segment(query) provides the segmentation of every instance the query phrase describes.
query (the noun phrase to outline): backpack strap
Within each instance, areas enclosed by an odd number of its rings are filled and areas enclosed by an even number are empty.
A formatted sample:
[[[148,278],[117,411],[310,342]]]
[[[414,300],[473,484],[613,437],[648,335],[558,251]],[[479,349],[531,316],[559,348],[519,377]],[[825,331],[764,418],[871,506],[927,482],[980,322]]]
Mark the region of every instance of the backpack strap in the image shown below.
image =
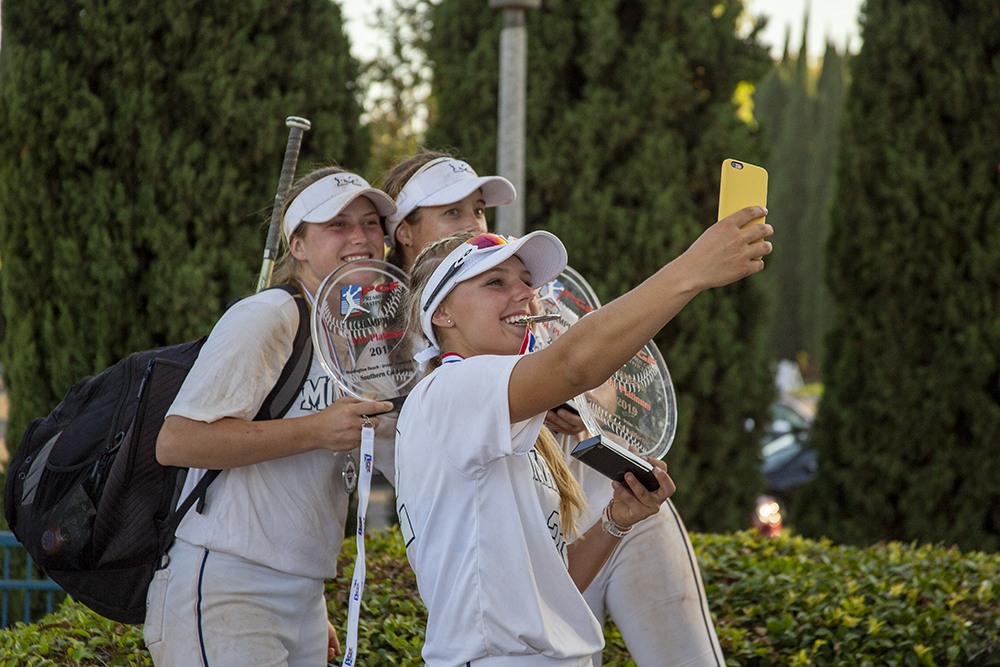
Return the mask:
[[[312,364],[313,348],[311,338],[310,310],[304,297],[295,285],[283,284],[268,289],[281,289],[293,296],[299,312],[298,328],[294,339],[292,352],[283,369],[275,385],[264,401],[253,421],[281,419],[292,406],[307,378]],[[174,533],[181,520],[196,501],[199,514],[203,510],[208,487],[221,472],[221,470],[208,470],[192,491],[165,521],[165,535],[169,535],[172,543]],[[166,551],[170,544],[163,546],[162,552]]]
[[[312,364],[313,350],[311,335],[310,311],[305,298],[294,285],[282,284],[270,289],[281,289],[293,296],[299,312],[299,324],[293,344],[293,350],[275,385],[264,401],[254,420],[256,421],[278,419],[284,416],[292,406],[307,378]]]
[[[207,470],[193,490],[173,512],[165,518],[161,532],[162,538],[160,546],[160,552],[162,556],[169,549],[174,540],[174,534],[180,522],[194,504],[198,502],[198,513],[203,511],[208,486],[219,476],[222,470]]]

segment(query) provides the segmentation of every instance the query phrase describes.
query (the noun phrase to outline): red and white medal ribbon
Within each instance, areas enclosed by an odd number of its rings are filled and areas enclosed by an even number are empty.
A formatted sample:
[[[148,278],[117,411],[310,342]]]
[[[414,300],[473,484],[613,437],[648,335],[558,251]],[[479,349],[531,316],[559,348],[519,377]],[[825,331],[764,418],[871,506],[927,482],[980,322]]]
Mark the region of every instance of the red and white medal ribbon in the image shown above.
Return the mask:
[[[348,621],[348,631],[342,667],[355,667],[357,655],[358,627],[360,610],[366,572],[364,536],[365,536],[365,518],[369,501],[373,462],[374,442],[374,429],[372,423],[367,419],[362,431],[360,455],[362,460],[357,489],[359,497],[357,511],[357,533],[356,537],[357,553],[354,572],[350,591]]]
[[[531,326],[529,323],[526,327],[526,331],[525,336],[518,354],[523,355],[534,351],[535,343],[535,338],[531,330]]]

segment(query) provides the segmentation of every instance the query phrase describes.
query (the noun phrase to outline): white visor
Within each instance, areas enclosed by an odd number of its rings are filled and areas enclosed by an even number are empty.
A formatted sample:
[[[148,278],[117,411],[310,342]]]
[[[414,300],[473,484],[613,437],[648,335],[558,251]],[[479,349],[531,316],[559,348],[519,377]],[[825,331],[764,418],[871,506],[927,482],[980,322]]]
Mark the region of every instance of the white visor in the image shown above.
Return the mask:
[[[407,182],[395,199],[396,212],[386,217],[387,245],[395,246],[395,231],[404,218],[418,207],[446,205],[458,202],[477,190],[481,190],[486,207],[494,207],[512,202],[516,196],[514,186],[505,178],[498,176],[479,177],[467,162],[446,157],[430,161],[418,170]]]
[[[567,254],[562,242],[554,235],[545,231],[536,231],[518,238],[498,236],[507,242],[499,245],[485,245],[489,237],[498,238],[496,234],[480,234],[455,248],[436,268],[421,294],[420,322],[422,331],[435,348],[439,346],[433,330],[432,317],[438,306],[458,284],[483,273],[515,255],[520,259],[531,275],[531,286],[536,289],[556,278],[566,266]],[[479,239],[486,241],[474,244]]]
[[[379,216],[387,216],[395,212],[395,206],[391,199],[383,192],[374,188],[364,179],[354,174],[343,172],[326,176],[311,184],[298,194],[286,209],[283,221],[283,229],[287,241],[302,222],[326,222],[338,214],[357,197],[364,196],[373,203]]]

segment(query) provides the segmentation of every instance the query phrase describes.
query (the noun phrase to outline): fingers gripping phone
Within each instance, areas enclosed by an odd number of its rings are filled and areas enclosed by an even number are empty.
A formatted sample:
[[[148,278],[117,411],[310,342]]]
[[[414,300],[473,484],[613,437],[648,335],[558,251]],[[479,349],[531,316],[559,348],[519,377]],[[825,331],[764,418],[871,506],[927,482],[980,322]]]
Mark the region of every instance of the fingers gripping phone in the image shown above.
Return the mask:
[[[726,159],[722,165],[720,187],[720,196],[718,218],[720,220],[748,206],[759,206],[766,207],[768,174],[766,170],[758,166],[732,159]],[[748,225],[763,223],[766,219],[762,217],[751,221]]]
[[[577,446],[571,453],[571,455],[601,473],[628,488],[625,478],[626,472],[630,472],[650,491],[656,491],[660,485],[653,472],[653,467],[650,463],[612,441],[602,439],[599,435],[582,441]]]
[[[720,196],[718,218],[720,220],[743,208],[750,206],[759,206],[766,207],[768,176],[766,169],[744,162],[726,158],[722,165],[720,188]],[[764,217],[752,221],[747,224],[758,224],[764,222]]]

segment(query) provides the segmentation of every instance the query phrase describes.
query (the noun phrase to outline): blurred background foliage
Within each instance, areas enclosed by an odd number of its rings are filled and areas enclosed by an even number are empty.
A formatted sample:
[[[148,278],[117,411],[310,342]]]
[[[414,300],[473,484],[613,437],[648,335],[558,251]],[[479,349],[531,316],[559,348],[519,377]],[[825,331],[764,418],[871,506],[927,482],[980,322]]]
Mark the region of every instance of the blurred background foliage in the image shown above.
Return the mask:
[[[762,487],[758,442],[774,392],[771,367],[778,358],[795,358],[807,377],[827,386],[810,442],[819,454],[820,475],[797,493],[792,519],[796,530],[861,544],[887,539],[957,542],[961,547],[995,550],[1000,546],[997,487],[1000,439],[1000,230],[995,112],[1000,96],[1000,6],[993,0],[868,0],[862,12],[862,51],[852,56],[829,45],[822,59],[809,61],[804,43],[773,61],[739,0],[546,2],[528,14],[527,221],[564,238],[574,267],[609,301],[679,253],[716,217],[719,164],[728,156],[762,164],[770,173],[769,205],[775,248],[763,276],[698,297],[657,339],[679,392],[680,424],[669,461],[680,490],[675,500],[692,530],[726,531],[746,525],[753,498]],[[390,46],[366,63],[351,58],[338,5],[324,0],[249,1],[238,6],[210,1],[43,0],[6,4],[0,68],[0,252],[4,330],[0,356],[11,401],[8,443],[16,443],[29,420],[50,411],[73,382],[130,352],[206,334],[228,300],[252,289],[284,146],[288,114],[311,119],[299,172],[333,160],[376,181],[395,160],[424,146],[451,149],[483,174],[495,171],[499,15],[482,0],[392,0],[377,18]]]
[[[713,13],[702,0],[579,3],[571,0],[548,0],[526,16],[530,63],[527,87],[526,189],[524,193],[527,227],[551,230],[566,243],[571,266],[583,274],[604,303],[633,287],[682,252],[717,216],[720,167],[724,159],[734,157],[760,164],[765,156],[758,132],[737,117],[732,95],[741,81],[758,81],[767,74],[770,58],[752,30],[745,36],[737,35],[737,22],[742,19],[740,3],[730,3]],[[773,392],[763,341],[767,301],[760,281],[750,280],[698,296],[657,338],[678,392],[679,431],[669,454],[670,472],[679,489],[673,500],[692,530],[728,531],[747,526],[747,512],[763,485],[756,442],[761,432],[743,428],[748,418],[761,425]],[[427,134],[428,146],[453,148],[481,172],[496,168],[498,50],[502,16],[473,10],[480,0],[444,0],[434,8],[428,53],[435,66],[434,91],[438,108]]]

